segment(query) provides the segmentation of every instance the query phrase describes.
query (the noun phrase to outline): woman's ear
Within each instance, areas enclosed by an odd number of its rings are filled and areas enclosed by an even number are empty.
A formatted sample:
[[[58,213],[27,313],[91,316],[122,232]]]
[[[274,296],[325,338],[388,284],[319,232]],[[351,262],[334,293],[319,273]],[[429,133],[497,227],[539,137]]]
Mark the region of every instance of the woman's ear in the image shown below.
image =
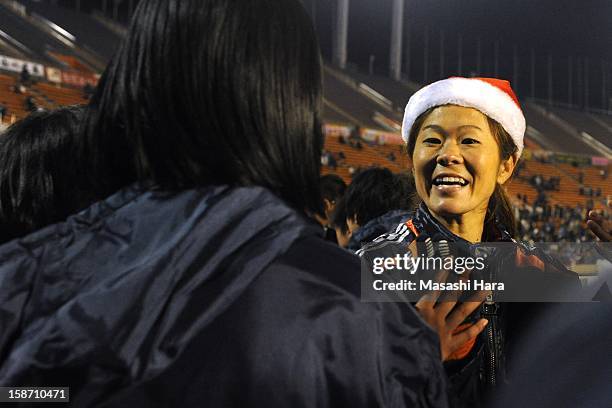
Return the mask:
[[[497,183],[502,185],[510,179],[518,161],[518,156],[514,154],[508,158],[501,161],[497,177]]]

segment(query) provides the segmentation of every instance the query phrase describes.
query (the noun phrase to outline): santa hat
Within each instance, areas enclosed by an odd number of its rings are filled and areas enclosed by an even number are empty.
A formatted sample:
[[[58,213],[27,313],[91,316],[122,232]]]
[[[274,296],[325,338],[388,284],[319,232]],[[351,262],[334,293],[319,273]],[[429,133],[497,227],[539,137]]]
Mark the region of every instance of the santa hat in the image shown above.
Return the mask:
[[[432,107],[449,104],[475,108],[501,125],[512,138],[518,150],[518,156],[520,156],[524,147],[523,140],[526,127],[526,122],[518,100],[508,81],[494,78],[474,78],[453,77],[435,82],[421,89],[410,98],[406,107],[402,127],[402,138],[407,144],[413,124],[421,114]]]

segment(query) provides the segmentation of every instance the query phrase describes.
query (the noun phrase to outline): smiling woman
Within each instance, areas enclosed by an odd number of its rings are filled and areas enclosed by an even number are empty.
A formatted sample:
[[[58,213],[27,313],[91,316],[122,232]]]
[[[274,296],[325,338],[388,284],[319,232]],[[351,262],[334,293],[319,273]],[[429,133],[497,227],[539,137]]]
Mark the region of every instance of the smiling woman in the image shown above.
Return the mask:
[[[507,81],[484,78],[452,78],[429,85],[413,95],[406,108],[402,130],[411,162],[417,191],[422,203],[411,222],[415,240],[447,241],[465,247],[476,242],[513,241],[515,221],[511,207],[502,187],[510,178],[522,151],[525,121],[517,98]],[[487,327],[479,338],[467,341],[461,353],[446,354],[447,370],[453,390],[453,406],[479,406],[485,391],[489,390],[505,378],[505,369],[501,363],[505,357],[505,337],[500,309],[492,293],[483,307],[455,331],[467,330],[486,322]],[[436,302],[421,302],[416,304],[423,317],[442,334],[446,329],[446,322],[452,319],[451,307],[436,307]],[[488,268],[494,271],[497,265]]]
[[[412,132],[409,138],[408,152],[412,159],[414,175],[418,194],[433,216],[455,234],[471,242],[480,242],[483,238],[483,230],[485,226],[495,222],[495,218],[505,226],[510,235],[514,235],[514,217],[502,185],[509,180],[518,159],[517,148],[511,138],[499,123],[473,108],[454,105],[445,105],[431,108],[419,116],[412,128]]]
[[[509,202],[502,187],[510,178],[523,149],[523,137],[526,124],[517,98],[507,81],[485,78],[450,78],[433,84],[416,93],[408,103],[403,125],[403,136],[408,145],[408,153],[412,160],[417,192],[435,219],[439,221],[453,232],[471,242],[493,239],[490,234],[499,235],[495,223],[501,224],[510,235],[515,235],[515,221]]]
[[[387,234],[361,249],[362,256],[373,259],[381,248],[387,247],[388,241],[400,242],[402,248],[408,247],[413,256],[447,256],[441,253],[423,253],[417,244],[450,243],[449,249],[455,256],[474,255],[475,243],[505,241],[509,250],[487,258],[484,271],[491,281],[503,282],[506,271],[533,279],[550,279],[549,283],[575,287],[578,283],[576,276],[542,253],[514,241],[515,222],[512,209],[502,187],[510,179],[522,152],[526,123],[517,98],[507,81],[487,78],[461,78],[455,77],[436,82],[421,89],[410,98],[405,111],[402,132],[411,164],[417,193],[422,202],[412,218],[397,229],[402,234]],[[442,354],[451,386],[451,405],[457,407],[482,407],[483,397],[507,380],[504,362],[511,353],[511,344],[518,339],[539,310],[532,304],[506,304],[497,302],[499,293],[491,292],[484,304],[468,302],[455,306],[454,302],[438,302],[435,294],[433,299],[422,299],[415,305],[423,318],[438,332],[442,346]],[[457,321],[456,311],[468,309],[476,311],[465,321]],[[460,338],[463,343],[455,353],[445,349],[444,344],[455,344]]]

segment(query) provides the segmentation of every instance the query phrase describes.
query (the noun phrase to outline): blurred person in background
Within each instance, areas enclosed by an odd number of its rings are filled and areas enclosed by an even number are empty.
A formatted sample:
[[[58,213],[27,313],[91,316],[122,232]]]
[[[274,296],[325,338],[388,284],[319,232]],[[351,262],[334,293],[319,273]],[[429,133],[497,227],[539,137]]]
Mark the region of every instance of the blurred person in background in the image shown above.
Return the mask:
[[[38,106],[34,98],[35,97],[29,96],[24,100],[24,108],[29,112],[34,112],[38,110]]]
[[[23,85],[29,85],[30,83],[31,76],[29,71],[26,65],[24,64],[20,73],[19,80]]]
[[[61,221],[92,203],[94,194],[83,186],[82,180],[87,169],[87,161],[77,154],[82,139],[80,130],[85,114],[85,108],[81,106],[74,106],[47,112],[35,112],[9,127],[0,140],[0,219],[0,244],[24,236],[48,225]]]
[[[321,64],[317,40],[308,15],[298,0],[141,0],[123,44],[102,77],[88,110],[82,154],[88,161],[84,183],[100,200],[66,221],[1,246],[0,275],[0,383],[4,386],[69,386],[72,406],[197,406],[440,407],[448,406],[441,351],[453,350],[463,336],[453,334],[457,325],[438,326],[438,336],[408,304],[360,302],[359,258],[320,238],[320,226],[305,214],[321,213],[319,161],[323,142],[319,117],[322,103]],[[470,311],[456,313],[460,322]]]
[[[411,212],[415,206],[415,197],[414,184],[411,176],[404,174],[394,174],[388,168],[374,167],[359,172],[353,179],[348,187],[344,197],[340,202],[343,206],[350,239],[346,249],[356,252],[363,245],[373,240],[379,236],[395,229],[397,225],[410,218]]]

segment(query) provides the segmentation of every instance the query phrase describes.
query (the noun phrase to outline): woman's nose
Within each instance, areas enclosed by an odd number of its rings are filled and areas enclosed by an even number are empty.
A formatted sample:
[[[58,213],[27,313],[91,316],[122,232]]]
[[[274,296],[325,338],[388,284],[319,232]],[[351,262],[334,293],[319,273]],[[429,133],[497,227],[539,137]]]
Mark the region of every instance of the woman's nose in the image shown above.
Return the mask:
[[[463,158],[461,154],[460,150],[456,143],[450,141],[446,141],[438,155],[437,159],[437,163],[446,166],[454,164],[459,164],[463,162]]]

